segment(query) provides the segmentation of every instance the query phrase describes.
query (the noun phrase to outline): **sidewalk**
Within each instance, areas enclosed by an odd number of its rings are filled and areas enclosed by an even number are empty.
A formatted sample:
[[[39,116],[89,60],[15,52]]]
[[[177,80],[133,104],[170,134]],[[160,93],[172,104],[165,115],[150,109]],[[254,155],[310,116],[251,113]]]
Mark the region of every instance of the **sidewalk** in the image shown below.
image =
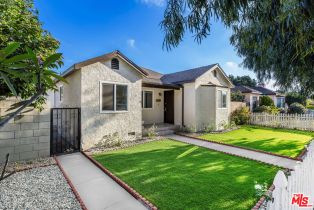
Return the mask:
[[[66,174],[69,178],[86,206],[90,210],[98,210],[102,209],[115,210],[127,210],[131,209],[138,210],[142,210],[147,209],[144,205],[137,200],[124,189],[108,176],[98,168],[84,156],[80,153],[75,153],[71,154],[63,155],[57,157]]]
[[[194,145],[204,147],[210,149],[227,153],[255,160],[274,165],[285,168],[292,169],[294,168],[298,161],[290,159],[269,154],[261,153],[260,152],[243,149],[230,146],[214,143],[203,140],[199,140],[187,137],[176,135],[172,135],[164,136],[167,138]]]

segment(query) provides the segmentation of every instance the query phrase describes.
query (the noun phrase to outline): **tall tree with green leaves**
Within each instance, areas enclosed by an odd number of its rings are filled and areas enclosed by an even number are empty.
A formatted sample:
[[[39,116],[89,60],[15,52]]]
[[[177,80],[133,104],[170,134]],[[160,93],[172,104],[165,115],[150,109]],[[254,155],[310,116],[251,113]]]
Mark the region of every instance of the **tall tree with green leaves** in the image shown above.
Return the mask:
[[[264,81],[272,78],[281,89],[294,89],[299,91],[306,95],[314,91],[314,81],[311,76],[314,75],[314,1],[310,0],[234,0],[230,1],[226,0],[168,0],[163,20],[161,26],[165,33],[164,46],[168,49],[178,46],[183,39],[185,32],[189,31],[195,36],[195,40],[199,43],[210,34],[211,25],[211,21],[218,20],[222,21],[226,26],[232,29],[233,33],[230,39],[231,43],[235,48],[238,54],[243,57],[243,66],[255,72],[259,80]]]
[[[53,69],[59,68],[63,63],[61,54],[56,52],[59,47],[59,42],[52,37],[50,33],[42,28],[42,24],[39,20],[38,16],[38,12],[34,7],[33,0],[4,0],[0,2],[0,96],[10,96],[14,95],[20,97],[24,100],[19,108],[13,113],[0,119],[0,127],[5,124],[14,117],[27,106],[31,105],[40,109],[45,102],[45,96],[48,90],[56,88],[54,79],[63,80]]]
[[[247,75],[243,76],[237,76],[229,75],[230,80],[231,80],[234,85],[242,85],[251,87],[255,87],[257,84],[257,83],[256,79],[254,79]]]
[[[48,31],[44,30],[38,16],[38,10],[34,8],[33,0],[2,0],[0,3],[0,49],[4,49],[10,42],[16,42],[21,45],[15,51],[13,55],[25,54],[27,48],[31,49],[38,57],[45,58],[55,53],[59,47],[59,42],[55,39],[52,36]],[[32,82],[26,82],[17,78],[12,78],[11,82],[12,82],[18,95],[25,99],[33,96],[36,92],[36,85]],[[9,89],[4,80],[0,80],[0,96],[8,96],[12,94],[11,90]],[[38,102],[43,103],[43,98],[39,98]],[[60,57],[59,62],[63,59]]]

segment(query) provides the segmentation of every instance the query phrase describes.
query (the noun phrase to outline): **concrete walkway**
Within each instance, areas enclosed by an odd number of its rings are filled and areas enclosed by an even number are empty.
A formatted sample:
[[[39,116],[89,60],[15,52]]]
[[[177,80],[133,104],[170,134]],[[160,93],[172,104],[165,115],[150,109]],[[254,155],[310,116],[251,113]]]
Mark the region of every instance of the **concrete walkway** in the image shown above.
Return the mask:
[[[173,134],[175,135],[169,135],[164,137],[168,138],[182,142],[207,148],[218,151],[225,152],[231,154],[240,156],[267,163],[282,167],[284,168],[293,169],[297,162],[298,161],[273,155],[258,152],[239,148],[234,147],[220,144],[210,142],[191,138],[177,135]]]
[[[75,187],[84,203],[89,210],[124,210],[128,210],[132,209],[137,210],[142,210],[147,209],[144,205],[137,200],[124,189],[91,162],[84,156],[80,153],[74,153],[56,157],[59,161],[65,172]]]

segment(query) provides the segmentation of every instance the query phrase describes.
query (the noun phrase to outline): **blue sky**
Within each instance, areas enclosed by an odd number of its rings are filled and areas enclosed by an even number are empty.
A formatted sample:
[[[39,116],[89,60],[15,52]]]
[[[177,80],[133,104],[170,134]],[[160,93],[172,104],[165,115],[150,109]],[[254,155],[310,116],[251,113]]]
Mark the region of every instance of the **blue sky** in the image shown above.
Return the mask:
[[[249,75],[254,77],[254,73],[250,71],[242,69],[239,65],[243,60],[235,54],[234,47],[229,44],[229,39],[231,32],[218,22],[212,22],[211,34],[200,45],[196,43],[191,35],[187,34],[180,46],[169,52],[162,49],[162,44],[164,35],[159,25],[162,19],[165,6],[165,0],[124,0],[122,1],[112,0],[35,0],[35,6],[39,11],[40,20],[43,22],[44,28],[51,32],[53,36],[61,42],[60,52],[63,53],[65,66],[60,70],[65,70],[74,63],[118,49],[137,64],[164,73],[169,73],[210,64],[215,63],[219,63],[228,74],[239,75]]]

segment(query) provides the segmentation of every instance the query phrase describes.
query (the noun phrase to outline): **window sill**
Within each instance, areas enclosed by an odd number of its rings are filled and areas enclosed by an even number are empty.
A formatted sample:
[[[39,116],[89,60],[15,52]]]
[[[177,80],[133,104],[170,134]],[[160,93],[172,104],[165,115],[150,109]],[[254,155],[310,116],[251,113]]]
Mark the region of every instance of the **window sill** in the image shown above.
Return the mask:
[[[220,108],[222,107],[217,107],[217,109],[222,109],[223,110],[228,109],[228,107]]]
[[[124,111],[100,111],[101,114],[115,114],[125,113],[129,112],[126,110]]]

